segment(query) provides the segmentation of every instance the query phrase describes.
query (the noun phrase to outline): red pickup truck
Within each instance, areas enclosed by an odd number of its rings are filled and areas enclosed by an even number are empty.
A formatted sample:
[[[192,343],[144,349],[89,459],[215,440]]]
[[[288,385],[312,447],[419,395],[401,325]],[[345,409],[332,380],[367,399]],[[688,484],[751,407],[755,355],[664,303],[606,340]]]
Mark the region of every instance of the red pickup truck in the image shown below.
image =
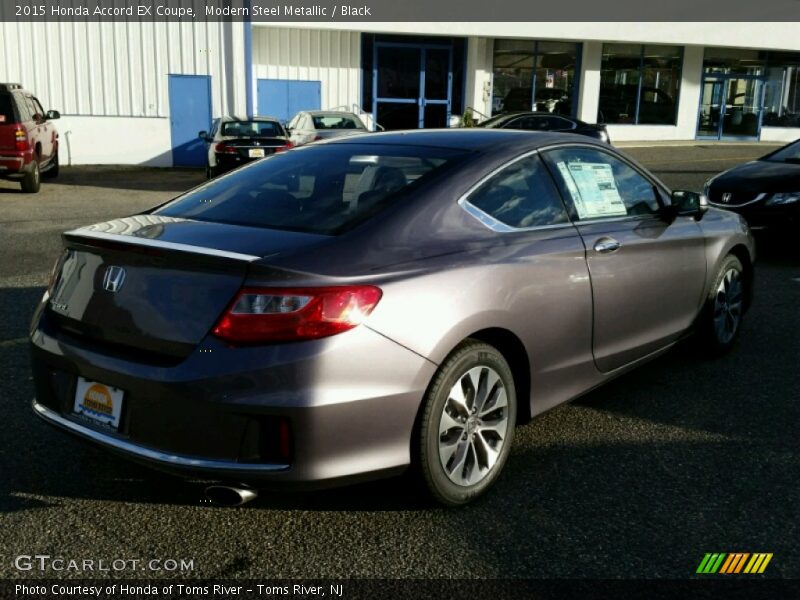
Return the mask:
[[[57,110],[45,111],[37,98],[17,84],[0,83],[0,179],[19,180],[24,193],[35,193],[39,191],[41,177],[55,177],[59,171],[58,152],[58,133],[52,121],[61,117]]]

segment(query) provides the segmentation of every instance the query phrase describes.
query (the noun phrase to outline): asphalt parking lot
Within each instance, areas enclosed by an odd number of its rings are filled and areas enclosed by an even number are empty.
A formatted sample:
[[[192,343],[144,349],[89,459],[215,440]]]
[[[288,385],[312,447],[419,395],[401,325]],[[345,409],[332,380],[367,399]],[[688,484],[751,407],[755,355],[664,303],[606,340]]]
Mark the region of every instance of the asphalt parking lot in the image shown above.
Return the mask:
[[[71,167],[36,195],[22,195],[17,184],[0,181],[0,410],[0,577],[33,577],[39,573],[14,571],[10,565],[16,555],[48,554],[68,558],[194,559],[194,570],[182,575],[202,578],[251,577],[442,577],[567,577],[571,578],[690,577],[706,552],[774,552],[767,576],[800,578],[800,467],[799,338],[800,254],[788,240],[760,239],[755,304],[747,316],[739,345],[726,357],[710,361],[687,341],[652,363],[519,429],[509,465],[492,493],[475,505],[456,510],[440,509],[420,500],[401,479],[312,494],[268,494],[241,509],[219,509],[204,503],[201,484],[184,482],[146,470],[82,444],[40,422],[29,409],[33,390],[28,367],[26,333],[31,313],[41,295],[63,230],[139,211],[162,201],[203,180],[196,171]],[[699,189],[712,174],[770,151],[763,145],[633,147],[626,150],[675,188]],[[170,575],[163,572],[125,572],[130,577]],[[61,573],[63,578],[92,574]]]

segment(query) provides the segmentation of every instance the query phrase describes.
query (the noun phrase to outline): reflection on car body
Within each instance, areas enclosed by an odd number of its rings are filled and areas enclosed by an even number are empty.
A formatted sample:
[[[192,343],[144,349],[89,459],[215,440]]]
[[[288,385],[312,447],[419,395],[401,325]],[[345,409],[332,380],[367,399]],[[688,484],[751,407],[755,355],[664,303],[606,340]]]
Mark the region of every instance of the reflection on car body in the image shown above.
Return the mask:
[[[139,217],[101,223],[66,233],[53,279],[34,316],[31,337],[36,413],[52,424],[130,458],[177,473],[256,487],[324,486],[400,473],[412,464],[432,495],[448,505],[466,504],[496,481],[509,455],[515,426],[664,352],[689,332],[697,332],[714,353],[730,349],[736,340],[751,292],[753,242],[740,216],[705,206],[705,198],[689,192],[672,192],[641,167],[606,144],[572,135],[477,129],[377,134],[333,140],[270,156],[207,183]],[[113,291],[98,285],[110,271],[125,270],[124,283]]]

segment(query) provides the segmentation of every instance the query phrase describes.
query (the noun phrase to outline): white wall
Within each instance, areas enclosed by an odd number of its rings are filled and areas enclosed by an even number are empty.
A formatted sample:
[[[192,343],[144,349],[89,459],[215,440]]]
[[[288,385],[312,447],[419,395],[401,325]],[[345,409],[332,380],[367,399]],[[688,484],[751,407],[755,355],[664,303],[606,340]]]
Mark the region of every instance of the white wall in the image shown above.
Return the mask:
[[[71,131],[70,156],[72,164],[110,163],[137,164],[170,164],[168,154],[170,150],[168,74],[210,75],[212,83],[212,110],[214,115],[245,111],[243,23],[204,22],[166,23],[0,22],[0,81],[20,83],[35,94],[46,108],[59,110],[65,118],[57,124],[60,132]],[[37,40],[35,52],[31,46],[31,40]]]
[[[137,118],[133,117],[113,117],[67,116],[54,122],[59,132],[60,138],[59,160],[62,165],[91,164],[129,164],[164,167],[172,166],[170,122],[166,117]]]
[[[361,34],[356,31],[333,31],[322,29],[281,28],[261,26],[253,23],[253,57],[254,79],[312,80],[321,82],[321,109],[328,109],[345,106],[350,110],[361,101]],[[257,111],[257,98],[254,98],[254,106]]]
[[[762,127],[760,137],[761,141],[788,142],[794,141],[800,139],[800,128],[765,127]]]
[[[467,39],[467,56],[465,68],[466,77],[465,86],[465,107],[471,107],[481,113],[475,116],[482,120],[484,116],[491,116],[492,93],[491,88],[493,81],[493,39],[472,36]]]
[[[581,72],[579,87],[579,96],[577,118],[589,123],[595,123],[597,120],[599,101],[600,79],[600,73],[602,58],[602,43],[594,42],[584,42],[581,60]]]
[[[553,40],[638,42],[689,45],[696,45],[795,50],[800,50],[800,37],[796,20],[782,22],[544,22],[393,22],[389,23],[369,22],[293,23],[274,22],[272,26],[281,26],[335,30],[356,30],[383,33],[459,36],[474,36],[549,39]]]

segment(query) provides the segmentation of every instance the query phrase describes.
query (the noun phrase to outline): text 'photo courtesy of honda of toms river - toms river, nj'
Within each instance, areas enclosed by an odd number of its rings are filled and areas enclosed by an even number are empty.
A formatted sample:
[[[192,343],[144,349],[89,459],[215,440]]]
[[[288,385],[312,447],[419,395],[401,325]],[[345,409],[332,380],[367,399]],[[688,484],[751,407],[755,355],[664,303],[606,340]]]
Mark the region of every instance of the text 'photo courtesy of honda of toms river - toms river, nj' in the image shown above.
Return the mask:
[[[570,134],[468,129],[384,133],[338,138],[273,155],[210,181],[146,213],[68,231],[48,288],[33,318],[31,337],[36,413],[48,422],[124,456],[177,473],[221,482],[213,497],[228,504],[252,498],[256,489],[329,485],[401,473],[409,467],[437,500],[449,505],[466,504],[495,482],[508,456],[516,425],[656,356],[693,331],[717,354],[733,345],[750,300],[754,246],[747,225],[738,214],[707,207],[703,195],[669,190],[648,172],[605,143]]]

